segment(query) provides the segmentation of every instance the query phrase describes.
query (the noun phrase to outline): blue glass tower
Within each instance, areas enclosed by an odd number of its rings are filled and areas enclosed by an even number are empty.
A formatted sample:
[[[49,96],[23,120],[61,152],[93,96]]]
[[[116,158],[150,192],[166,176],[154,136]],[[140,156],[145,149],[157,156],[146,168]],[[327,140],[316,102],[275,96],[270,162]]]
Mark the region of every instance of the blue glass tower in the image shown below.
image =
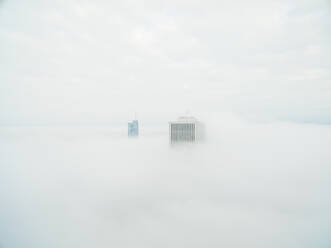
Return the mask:
[[[138,120],[134,120],[130,122],[128,122],[128,136],[131,137],[135,137],[139,136],[139,129]]]

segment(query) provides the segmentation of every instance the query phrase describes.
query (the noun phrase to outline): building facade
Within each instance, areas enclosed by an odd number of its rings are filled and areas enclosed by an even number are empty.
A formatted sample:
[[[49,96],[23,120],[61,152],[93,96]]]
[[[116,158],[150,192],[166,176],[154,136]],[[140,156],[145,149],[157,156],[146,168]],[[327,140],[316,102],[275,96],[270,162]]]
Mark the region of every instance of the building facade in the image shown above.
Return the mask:
[[[177,121],[169,122],[169,140],[171,144],[178,143],[193,143],[201,139],[202,125],[198,120],[193,117],[179,117]]]
[[[138,120],[132,120],[134,121],[128,122],[128,136],[131,137],[135,137],[139,136],[139,127]]]

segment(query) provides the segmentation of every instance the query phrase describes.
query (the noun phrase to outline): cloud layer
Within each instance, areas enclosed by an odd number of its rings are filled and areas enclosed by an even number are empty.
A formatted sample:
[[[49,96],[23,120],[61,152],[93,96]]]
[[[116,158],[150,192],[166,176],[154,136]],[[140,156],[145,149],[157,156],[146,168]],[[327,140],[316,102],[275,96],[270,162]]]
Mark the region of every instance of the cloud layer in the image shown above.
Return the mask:
[[[1,128],[0,138],[1,187],[0,242],[3,247],[101,247],[248,247],[326,247],[330,242],[329,232],[331,216],[330,212],[331,202],[329,194],[331,166],[330,161],[331,129],[325,126],[280,123],[268,124],[256,124],[244,122],[227,117],[220,121],[215,119],[208,126],[209,135],[206,143],[193,146],[170,148],[168,144],[166,128],[141,132],[143,136],[138,139],[127,139],[124,131],[105,128]]]

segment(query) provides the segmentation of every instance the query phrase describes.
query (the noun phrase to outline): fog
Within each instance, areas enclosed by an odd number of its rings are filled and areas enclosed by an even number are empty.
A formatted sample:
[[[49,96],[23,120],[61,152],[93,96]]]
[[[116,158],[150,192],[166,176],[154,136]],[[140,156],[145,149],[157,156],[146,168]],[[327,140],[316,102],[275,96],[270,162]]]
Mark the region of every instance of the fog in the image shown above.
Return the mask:
[[[207,123],[208,133],[206,140],[199,144],[171,147],[168,141],[167,126],[142,127],[141,136],[136,139],[127,139],[126,126],[74,127],[2,127],[0,131],[1,190],[0,195],[1,203],[0,226],[2,247],[153,247],[326,247],[331,243],[329,234],[331,219],[330,177],[331,173],[331,128],[327,126],[308,124],[250,122],[228,115],[210,117]]]
[[[119,1],[103,0],[0,0],[0,248],[85,248],[216,247],[322,248],[330,246],[331,200],[330,194],[331,164],[331,58],[331,2],[327,0],[235,0],[231,1],[215,0],[123,0]],[[207,137],[199,144],[169,146],[168,123],[187,111],[206,125]],[[127,121],[135,117],[135,112],[140,125],[140,138],[127,139]]]

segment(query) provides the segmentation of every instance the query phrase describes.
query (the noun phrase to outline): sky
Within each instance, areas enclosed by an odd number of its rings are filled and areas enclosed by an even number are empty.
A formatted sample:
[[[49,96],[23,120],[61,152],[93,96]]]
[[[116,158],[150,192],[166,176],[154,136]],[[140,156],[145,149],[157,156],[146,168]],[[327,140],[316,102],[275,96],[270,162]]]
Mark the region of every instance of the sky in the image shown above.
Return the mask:
[[[276,120],[331,124],[331,100],[330,72],[331,62],[331,2],[326,0],[234,1],[197,0],[143,1],[107,1],[61,0],[47,1],[1,0],[0,8],[0,124],[5,125],[52,124],[121,123],[133,118],[134,113],[146,123],[166,122],[187,111],[197,115],[204,114],[230,112],[248,119],[267,121]]]

